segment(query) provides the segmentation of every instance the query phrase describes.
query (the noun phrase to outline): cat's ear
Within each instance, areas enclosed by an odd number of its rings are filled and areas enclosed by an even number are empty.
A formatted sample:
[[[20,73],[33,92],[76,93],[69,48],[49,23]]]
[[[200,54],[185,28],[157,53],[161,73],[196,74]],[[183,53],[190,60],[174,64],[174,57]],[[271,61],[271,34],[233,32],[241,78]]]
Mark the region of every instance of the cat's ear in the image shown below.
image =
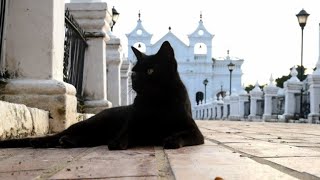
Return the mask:
[[[132,46],[131,47],[131,48],[135,55],[137,59],[137,60],[141,60],[143,56],[143,53],[139,51],[139,50]]]
[[[169,42],[167,41],[165,41],[161,46],[157,54],[161,54],[163,56],[167,57],[169,61],[170,60],[174,60],[174,51]]]

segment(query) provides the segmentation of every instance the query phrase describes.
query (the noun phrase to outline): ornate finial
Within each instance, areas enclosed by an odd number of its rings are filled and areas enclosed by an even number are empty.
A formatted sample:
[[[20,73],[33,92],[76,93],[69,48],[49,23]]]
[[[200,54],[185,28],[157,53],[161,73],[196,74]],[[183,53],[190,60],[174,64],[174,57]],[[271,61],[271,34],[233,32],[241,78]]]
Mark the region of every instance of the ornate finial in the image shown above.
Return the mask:
[[[298,73],[295,66],[293,66],[291,70],[290,74],[292,77],[287,81],[294,82],[300,82],[300,81],[297,77]]]
[[[138,15],[139,21],[141,17],[140,9]]]
[[[200,11],[200,21],[202,21],[202,11]]]
[[[170,32],[171,30],[171,26],[170,25],[168,29],[169,29]]]
[[[272,73],[269,79],[269,86],[274,86],[274,79]]]
[[[272,73],[269,79],[270,83],[271,84],[272,84],[274,80]]]
[[[258,81],[257,80],[254,88],[252,91],[255,92],[261,92],[261,89],[260,89]]]
[[[290,74],[291,74],[292,77],[297,77],[298,73],[295,66],[293,66]]]
[[[230,51],[231,50],[227,50],[227,54],[226,59],[229,60],[230,60],[230,55],[229,57]]]

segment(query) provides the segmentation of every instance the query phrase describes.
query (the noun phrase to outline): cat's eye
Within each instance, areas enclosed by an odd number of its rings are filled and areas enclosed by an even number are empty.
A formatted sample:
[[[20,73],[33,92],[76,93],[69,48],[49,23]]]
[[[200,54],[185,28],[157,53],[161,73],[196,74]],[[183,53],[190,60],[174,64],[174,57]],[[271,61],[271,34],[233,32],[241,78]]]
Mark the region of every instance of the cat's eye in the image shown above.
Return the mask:
[[[149,75],[153,74],[154,70],[151,68],[149,69],[147,69],[147,74]]]

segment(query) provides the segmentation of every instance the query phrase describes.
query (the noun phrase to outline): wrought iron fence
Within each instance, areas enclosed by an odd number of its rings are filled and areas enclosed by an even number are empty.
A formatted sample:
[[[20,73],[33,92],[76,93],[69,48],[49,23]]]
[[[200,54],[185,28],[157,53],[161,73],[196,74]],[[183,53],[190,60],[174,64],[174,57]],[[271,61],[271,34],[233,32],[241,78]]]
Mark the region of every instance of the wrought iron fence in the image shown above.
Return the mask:
[[[4,23],[5,19],[5,14],[6,4],[6,0],[1,0],[0,3],[0,79],[2,79],[4,75],[4,71],[3,73],[1,67],[3,62],[2,58],[3,54],[2,55],[3,43],[4,27],[5,21]]]
[[[250,101],[246,101],[245,103],[244,101],[244,118],[247,119],[250,114]]]
[[[307,91],[303,91],[302,94],[302,103],[300,103],[301,99],[301,93],[296,93],[295,95],[295,99],[297,103],[296,104],[295,108],[294,119],[297,119],[302,118],[307,119],[310,112],[310,93]],[[302,104],[302,109],[301,107],[302,112],[300,112],[300,107]]]
[[[276,97],[272,99],[274,104],[275,102],[276,104],[272,106],[274,107],[272,113],[276,115],[283,115],[285,110],[285,97],[283,96],[280,96]]]
[[[71,84],[75,86],[77,92],[76,97],[77,95],[78,101],[83,101],[83,72],[84,64],[85,50],[88,45],[86,41],[85,34],[79,25],[70,13],[71,12],[66,8],[65,15],[65,31],[64,54],[64,59],[63,80],[66,82]]]

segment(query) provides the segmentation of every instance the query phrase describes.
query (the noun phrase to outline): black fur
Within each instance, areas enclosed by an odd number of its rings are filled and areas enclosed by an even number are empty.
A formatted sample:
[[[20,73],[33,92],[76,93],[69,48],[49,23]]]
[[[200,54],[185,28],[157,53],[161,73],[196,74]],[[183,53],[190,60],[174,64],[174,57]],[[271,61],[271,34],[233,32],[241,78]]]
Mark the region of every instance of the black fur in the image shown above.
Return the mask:
[[[63,131],[54,135],[42,137],[8,140],[0,142],[0,148],[27,147],[31,146],[37,148],[60,147],[70,148],[77,147],[89,147],[103,145],[108,145],[109,149],[113,150],[118,149],[125,149],[136,146],[156,145],[166,148],[179,148],[185,146],[204,144],[204,139],[195,122],[192,118],[190,101],[186,89],[179,76],[177,69],[177,63],[174,56],[174,52],[170,44],[166,41],[162,45],[157,54],[148,56],[142,53],[133,47],[131,47],[137,58],[137,62],[132,71],[132,88],[136,91],[137,95],[132,105],[118,107],[107,109],[86,120],[75,124]]]

